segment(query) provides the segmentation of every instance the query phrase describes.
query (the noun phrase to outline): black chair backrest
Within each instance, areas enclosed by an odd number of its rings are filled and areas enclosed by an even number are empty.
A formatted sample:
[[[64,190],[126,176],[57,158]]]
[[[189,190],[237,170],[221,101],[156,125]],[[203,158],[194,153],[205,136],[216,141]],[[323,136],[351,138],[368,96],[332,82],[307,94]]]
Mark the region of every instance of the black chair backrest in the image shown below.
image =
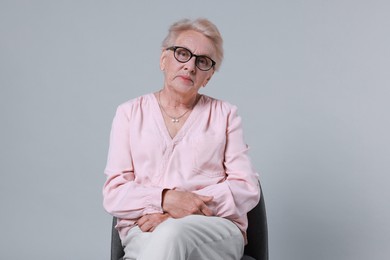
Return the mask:
[[[244,254],[252,257],[258,260],[269,260],[268,241],[268,233],[266,212],[264,199],[263,192],[261,192],[261,197],[259,202],[256,207],[251,210],[248,214],[248,227],[247,231],[248,243],[245,247]]]
[[[124,253],[119,234],[115,227],[117,222],[117,218],[113,217],[112,225],[111,244],[111,260],[122,260],[124,255]]]

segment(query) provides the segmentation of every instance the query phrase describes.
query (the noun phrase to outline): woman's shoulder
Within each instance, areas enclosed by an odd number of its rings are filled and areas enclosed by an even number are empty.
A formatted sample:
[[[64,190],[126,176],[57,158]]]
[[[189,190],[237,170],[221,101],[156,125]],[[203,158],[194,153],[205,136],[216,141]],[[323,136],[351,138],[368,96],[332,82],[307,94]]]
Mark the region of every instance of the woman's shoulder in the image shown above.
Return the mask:
[[[202,95],[202,100],[204,104],[205,105],[210,107],[210,109],[221,112],[222,113],[229,113],[233,110],[237,110],[237,106],[225,100],[215,98],[210,96],[204,95]]]
[[[116,114],[119,115],[123,115],[128,118],[137,115],[146,111],[149,111],[153,109],[153,103],[155,98],[153,93],[149,93],[151,94],[147,94],[130,99],[118,105],[116,110]]]
[[[118,106],[118,109],[126,109],[124,110],[139,108],[143,107],[150,104],[153,102],[154,96],[153,92],[148,94],[142,95],[128,100],[122,103]]]

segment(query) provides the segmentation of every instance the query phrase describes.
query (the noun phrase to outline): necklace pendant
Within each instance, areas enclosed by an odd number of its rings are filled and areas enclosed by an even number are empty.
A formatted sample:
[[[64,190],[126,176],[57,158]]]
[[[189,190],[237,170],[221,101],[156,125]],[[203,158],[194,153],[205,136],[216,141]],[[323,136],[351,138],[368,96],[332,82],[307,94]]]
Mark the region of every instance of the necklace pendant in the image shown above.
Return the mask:
[[[178,123],[179,121],[179,119],[177,118],[173,118],[170,120],[174,123]]]

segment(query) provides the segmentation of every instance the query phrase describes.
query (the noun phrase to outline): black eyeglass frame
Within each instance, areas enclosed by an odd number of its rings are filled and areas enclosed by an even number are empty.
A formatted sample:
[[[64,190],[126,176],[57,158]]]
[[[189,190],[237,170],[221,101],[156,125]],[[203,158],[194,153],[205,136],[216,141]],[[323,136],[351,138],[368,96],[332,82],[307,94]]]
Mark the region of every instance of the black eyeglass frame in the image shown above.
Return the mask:
[[[193,54],[190,50],[184,47],[178,46],[172,46],[167,48],[166,49],[166,50],[170,50],[174,52],[174,56],[177,61],[181,63],[185,63],[192,59],[192,57],[195,57],[195,64],[197,68],[203,71],[208,71],[213,68],[216,64],[216,62],[212,59],[209,57],[205,55],[197,55]],[[179,60],[176,56],[176,50],[180,48],[181,49],[183,49],[189,52],[190,56],[188,60],[184,61]],[[212,64],[209,69],[203,69],[198,66],[198,58],[205,58],[211,60],[211,64]]]

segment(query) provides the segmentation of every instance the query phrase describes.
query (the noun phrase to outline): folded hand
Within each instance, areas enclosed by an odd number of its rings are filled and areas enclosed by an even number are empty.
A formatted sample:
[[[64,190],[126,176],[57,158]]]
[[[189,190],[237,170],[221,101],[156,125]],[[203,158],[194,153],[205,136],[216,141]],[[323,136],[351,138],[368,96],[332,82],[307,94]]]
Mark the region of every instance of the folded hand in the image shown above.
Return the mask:
[[[155,214],[150,214],[142,216],[139,220],[138,218],[137,224],[142,231],[145,232],[152,232],[157,226],[168,218],[169,218],[169,214],[165,213],[153,213]]]
[[[213,198],[212,196],[205,196],[194,194],[196,193],[182,191],[172,190],[164,190],[163,194],[162,205],[163,210],[167,213],[174,218],[179,218],[184,217],[188,215],[198,214],[208,216],[212,216],[213,214],[212,210],[207,206],[207,203],[211,202]]]

